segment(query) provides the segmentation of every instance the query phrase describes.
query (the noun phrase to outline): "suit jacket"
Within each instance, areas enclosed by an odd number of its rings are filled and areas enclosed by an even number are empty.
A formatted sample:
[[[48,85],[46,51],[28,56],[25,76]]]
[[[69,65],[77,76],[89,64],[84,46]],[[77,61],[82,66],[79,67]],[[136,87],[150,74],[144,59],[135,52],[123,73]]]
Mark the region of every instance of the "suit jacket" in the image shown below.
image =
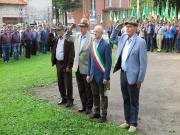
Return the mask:
[[[126,62],[127,70],[126,68],[127,79],[129,84],[134,84],[137,82],[143,82],[144,80],[145,75],[147,66],[147,53],[146,44],[145,40],[135,34],[135,35],[131,43],[131,46],[129,50],[127,60],[126,58]],[[114,71],[112,72],[115,72],[121,69],[121,58],[123,49],[126,42],[128,38],[128,35],[126,34],[124,34],[120,37],[117,36],[118,32],[118,29],[114,29],[111,35],[110,41],[113,43],[118,45],[117,56]]]
[[[80,51],[80,46],[81,34],[77,34],[74,38],[75,52],[75,56],[73,68],[74,71],[77,72],[79,66],[79,70],[81,74],[87,74],[88,72],[88,59],[90,46],[92,42],[92,39],[90,34],[89,31],[86,35],[86,40],[84,44],[83,45],[82,49]]]
[[[72,68],[74,60],[75,53],[74,50],[74,46],[73,42],[70,42],[65,39],[64,42],[64,68],[65,68],[67,67]],[[53,46],[51,51],[52,53],[51,57],[52,65],[55,65],[57,61],[56,56],[56,51],[57,45],[59,38],[55,38],[53,41]]]
[[[99,42],[98,48],[97,48],[100,55],[105,65],[105,72],[103,73],[101,72],[95,63],[95,62],[92,55],[92,50],[90,49],[89,57],[88,62],[88,76],[90,76],[90,80],[92,81],[93,77],[98,84],[99,84],[103,82],[103,79],[108,80],[110,80],[110,73],[111,69],[112,61],[111,57],[112,53],[110,45],[107,43],[106,43],[104,39],[101,39],[100,44]]]

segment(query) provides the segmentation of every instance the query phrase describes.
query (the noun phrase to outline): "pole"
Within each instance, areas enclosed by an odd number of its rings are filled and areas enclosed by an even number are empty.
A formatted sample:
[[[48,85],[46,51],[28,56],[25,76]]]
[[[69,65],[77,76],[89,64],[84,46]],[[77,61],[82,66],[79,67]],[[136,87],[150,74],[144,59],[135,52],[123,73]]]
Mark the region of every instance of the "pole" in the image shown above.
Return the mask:
[[[137,0],[137,18],[139,18],[139,0]]]

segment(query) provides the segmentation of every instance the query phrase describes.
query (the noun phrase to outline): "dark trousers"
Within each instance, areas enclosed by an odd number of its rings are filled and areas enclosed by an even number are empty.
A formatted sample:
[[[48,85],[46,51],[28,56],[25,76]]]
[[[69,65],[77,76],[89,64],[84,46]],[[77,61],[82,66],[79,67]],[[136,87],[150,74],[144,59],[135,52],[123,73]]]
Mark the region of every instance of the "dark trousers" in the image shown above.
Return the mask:
[[[173,49],[173,38],[171,39],[172,38],[167,38],[166,40],[165,49],[166,47],[166,52],[167,52],[171,51],[172,53]]]
[[[127,123],[133,126],[137,126],[138,117],[139,107],[139,95],[140,89],[137,88],[136,85],[132,85],[128,84],[126,73],[127,72],[121,71],[121,88],[124,104],[124,111],[125,119]]]
[[[25,47],[26,51],[25,52],[25,56],[26,58],[30,58],[31,56],[31,41],[29,40],[30,41],[25,41]]]
[[[37,42],[38,41],[34,40],[32,42],[32,48],[31,46],[32,54],[32,55],[36,55],[37,47]]]
[[[176,41],[176,51],[179,52],[180,52],[180,36],[177,36]]]
[[[94,112],[96,114],[100,114],[100,108],[102,109],[101,116],[102,117],[106,117],[107,115],[108,102],[108,98],[109,97],[105,96],[104,91],[104,86],[101,82],[101,84],[97,84],[95,80],[93,79],[91,83],[90,82],[93,96]],[[100,100],[101,97],[101,102]]]
[[[65,71],[63,62],[57,61],[56,65],[57,71],[58,84],[59,90],[62,100],[69,102],[73,102],[73,96],[72,98],[73,94],[72,79],[72,71],[68,72]]]
[[[2,54],[3,60],[4,62],[8,62],[9,60],[11,49],[11,48],[10,44],[6,43],[8,44],[3,44],[2,47]]]
[[[82,108],[85,109],[92,109],[93,105],[93,98],[91,88],[89,83],[87,83],[86,79],[87,75],[86,74],[82,74],[79,72],[79,68],[78,71],[76,73],[76,78],[78,86],[79,93],[82,105]]]
[[[148,52],[149,50],[153,51],[154,50],[153,39],[153,35],[151,34],[147,34],[147,48]]]

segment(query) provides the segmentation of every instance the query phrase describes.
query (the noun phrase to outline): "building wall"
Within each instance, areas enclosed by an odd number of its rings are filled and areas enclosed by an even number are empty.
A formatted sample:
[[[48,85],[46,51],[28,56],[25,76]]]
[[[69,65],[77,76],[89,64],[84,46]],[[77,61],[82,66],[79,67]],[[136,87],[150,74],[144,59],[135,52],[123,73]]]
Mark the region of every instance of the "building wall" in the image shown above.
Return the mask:
[[[109,10],[107,9],[127,9],[129,6],[129,0],[117,0],[111,0],[112,4],[110,8],[109,4],[109,0],[95,0],[96,4],[95,3],[96,7],[95,8],[96,12],[96,16],[97,24],[100,24],[100,16],[102,13],[104,17],[104,21],[103,25],[106,27],[112,22],[109,22],[108,18],[108,14]],[[83,8],[80,8],[76,10],[77,11],[72,12],[72,17],[73,15],[76,24],[78,24],[83,15]],[[84,14],[88,17],[89,17],[90,5],[91,5],[90,2],[92,0],[85,0],[85,8],[84,6],[86,13]],[[121,1],[121,5],[120,2],[120,1]]]
[[[52,19],[52,0],[28,0],[27,3],[28,1],[27,8],[27,19],[26,17],[27,22],[33,23],[35,21],[41,21],[39,22],[43,21],[43,22],[45,21],[51,23]]]
[[[16,18],[24,17],[24,15],[25,15],[23,11],[24,11],[26,6],[24,5],[19,6],[21,5],[12,5],[0,4],[0,26],[2,26],[3,21],[3,17],[18,17]],[[22,12],[21,10],[22,8]]]
[[[11,4],[0,4],[0,26],[2,26],[3,21],[3,17],[10,17],[15,18],[13,17],[21,18],[22,16],[24,24],[25,23],[33,23],[34,21],[38,21],[42,22],[47,21],[45,22],[51,23],[52,21],[52,0],[27,0],[27,5],[20,5],[9,3]]]

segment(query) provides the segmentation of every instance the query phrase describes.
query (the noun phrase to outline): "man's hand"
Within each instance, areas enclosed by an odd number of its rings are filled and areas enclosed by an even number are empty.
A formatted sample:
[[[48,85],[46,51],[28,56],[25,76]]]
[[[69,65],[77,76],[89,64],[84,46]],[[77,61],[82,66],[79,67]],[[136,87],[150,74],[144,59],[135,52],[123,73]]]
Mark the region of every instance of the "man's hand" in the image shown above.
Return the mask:
[[[72,31],[72,28],[73,30],[76,26],[77,25],[73,23],[70,27],[70,31]]]
[[[87,83],[90,83],[90,76],[87,76],[86,79]]]
[[[104,83],[106,85],[108,81],[104,79],[103,81],[103,85]]]
[[[139,90],[141,86],[141,82],[136,82],[136,86]]]
[[[107,89],[110,90],[110,81],[104,79],[103,82],[103,84],[107,85]]]
[[[70,68],[68,67],[66,67],[66,72],[70,72]]]
[[[122,23],[120,23],[115,27],[118,28],[119,31],[123,28],[124,24]]]

